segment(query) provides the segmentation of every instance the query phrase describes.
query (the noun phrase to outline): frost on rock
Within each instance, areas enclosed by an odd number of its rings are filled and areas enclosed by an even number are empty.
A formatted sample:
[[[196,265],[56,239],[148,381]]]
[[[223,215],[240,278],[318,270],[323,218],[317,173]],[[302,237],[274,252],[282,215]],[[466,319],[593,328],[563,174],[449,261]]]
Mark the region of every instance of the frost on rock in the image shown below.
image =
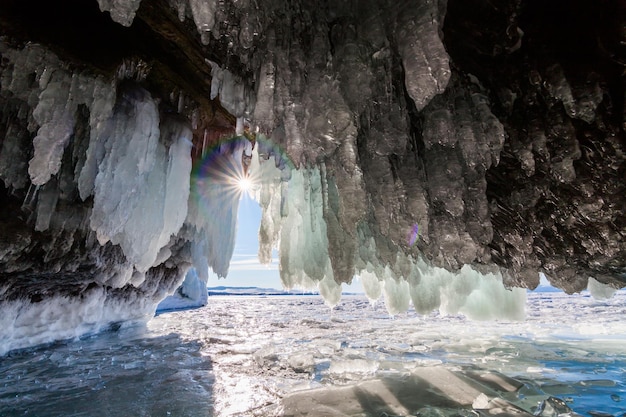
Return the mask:
[[[546,86],[548,91],[553,98],[562,102],[566,112],[571,117],[580,119],[588,123],[592,123],[596,116],[596,111],[597,107],[603,99],[601,90],[598,84],[596,75],[590,74],[584,86],[573,90],[565,75],[562,67],[555,63],[546,69]]]
[[[440,26],[443,17],[440,13],[437,1],[422,1],[418,7],[403,7],[399,12],[396,32],[396,36],[405,74],[405,84],[407,91],[414,102],[418,110],[422,110],[434,96],[441,93],[446,89],[451,73],[449,65],[449,58],[439,34]]]
[[[111,19],[116,22],[124,26],[130,26],[134,20],[135,14],[139,7],[141,0],[98,0],[99,6],[101,11],[106,11],[110,12]]]
[[[199,33],[201,34],[203,43],[208,43],[208,33],[213,29],[215,22],[215,15],[218,1],[214,0],[189,0],[189,4],[195,24]]]
[[[490,167],[498,163],[504,140],[504,130],[502,125],[489,109],[485,95],[478,89],[453,88],[435,99],[425,110],[423,137],[425,148],[424,158],[428,175],[426,186],[432,205],[440,209],[430,215],[428,230],[431,248],[438,257],[445,253],[448,258],[453,258],[453,267],[458,268],[477,259],[489,260],[489,255],[483,246],[492,240],[493,233],[486,191],[487,187],[486,172]]]

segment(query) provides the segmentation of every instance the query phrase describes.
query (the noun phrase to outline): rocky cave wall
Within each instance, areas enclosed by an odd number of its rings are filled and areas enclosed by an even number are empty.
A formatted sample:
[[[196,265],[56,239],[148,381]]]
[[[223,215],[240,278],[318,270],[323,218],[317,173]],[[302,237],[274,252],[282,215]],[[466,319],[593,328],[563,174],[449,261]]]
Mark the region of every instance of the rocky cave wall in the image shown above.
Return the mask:
[[[506,286],[535,288],[542,270],[553,284],[571,293],[586,288],[588,276],[615,287],[626,286],[626,208],[625,119],[626,10],[619,1],[508,1],[495,5],[484,0],[365,1],[234,1],[172,0],[26,1],[10,0],[0,6],[2,70],[0,141],[1,214],[0,259],[2,297],[8,301],[27,296],[33,303],[52,294],[80,295],[94,286],[158,299],[179,284],[186,269],[200,256],[222,276],[227,272],[228,250],[217,255],[207,228],[163,202],[157,245],[141,248],[141,232],[125,228],[123,204],[150,181],[168,198],[186,199],[184,172],[202,156],[205,148],[232,134],[266,135],[288,158],[293,169],[310,170],[307,188],[318,180],[324,245],[334,283],[350,282],[356,273],[388,274],[400,281],[419,281],[424,273],[412,272],[420,263],[456,271],[466,264],[481,272],[501,272]],[[134,185],[115,181],[111,132],[138,132],[120,146],[149,147],[171,163],[160,168],[161,182],[153,179],[152,166],[133,159]],[[265,223],[260,234],[261,247],[278,246],[280,238]],[[175,157],[177,143],[189,143],[188,157]],[[115,207],[106,204],[111,194],[119,193]]]

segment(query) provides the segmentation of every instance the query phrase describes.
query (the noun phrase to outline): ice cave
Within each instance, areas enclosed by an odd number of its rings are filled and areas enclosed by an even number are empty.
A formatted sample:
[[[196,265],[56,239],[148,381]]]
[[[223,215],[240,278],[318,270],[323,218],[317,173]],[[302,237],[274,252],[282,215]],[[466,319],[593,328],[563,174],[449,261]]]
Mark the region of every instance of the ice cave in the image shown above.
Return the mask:
[[[196,0],[2,0],[0,12],[0,353],[98,331],[119,322],[152,316],[159,301],[176,291],[203,303],[208,273],[227,278],[237,224],[238,177],[254,182],[253,192],[264,213],[259,231],[259,259],[267,262],[273,249],[279,250],[281,279],[285,288],[316,287],[330,306],[340,301],[341,285],[359,276],[370,299],[384,297],[390,313],[444,309],[484,318],[519,317],[527,290],[539,285],[539,273],[568,294],[580,292],[591,282],[602,292],[626,287],[626,6],[620,1],[352,0],[348,1]]]
[[[202,283],[210,270],[226,278],[232,250],[238,200],[232,183],[238,175],[253,179],[264,216],[258,235],[260,261],[267,261],[273,247],[279,250],[281,280],[286,287],[316,287],[331,306],[339,300],[341,285],[359,275],[370,298],[387,297],[390,312],[405,311],[411,303],[423,313],[440,307],[443,295],[463,299],[476,290],[500,300],[486,316],[513,315],[524,289],[537,287],[541,271],[553,285],[571,294],[585,289],[590,278],[612,289],[626,286],[626,216],[624,7],[622,3],[508,1],[500,3],[452,0],[310,2],[185,0],[107,0],[37,1],[9,0],[0,5],[1,32],[0,217],[0,296],[2,351],[48,341],[47,327],[56,327],[55,337],[69,337],[116,322],[152,314],[156,303],[180,286],[191,267]]]

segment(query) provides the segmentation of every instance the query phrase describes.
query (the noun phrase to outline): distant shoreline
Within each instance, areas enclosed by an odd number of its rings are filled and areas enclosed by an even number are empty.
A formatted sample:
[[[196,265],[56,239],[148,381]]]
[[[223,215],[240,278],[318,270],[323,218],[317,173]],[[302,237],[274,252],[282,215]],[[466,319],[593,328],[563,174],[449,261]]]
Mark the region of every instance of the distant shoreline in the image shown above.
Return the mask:
[[[216,286],[218,287],[208,287],[207,289],[209,297],[214,296],[316,296],[320,295],[319,291],[309,290],[285,290],[270,288],[245,287]],[[366,295],[363,293],[347,292],[343,292],[342,295]]]

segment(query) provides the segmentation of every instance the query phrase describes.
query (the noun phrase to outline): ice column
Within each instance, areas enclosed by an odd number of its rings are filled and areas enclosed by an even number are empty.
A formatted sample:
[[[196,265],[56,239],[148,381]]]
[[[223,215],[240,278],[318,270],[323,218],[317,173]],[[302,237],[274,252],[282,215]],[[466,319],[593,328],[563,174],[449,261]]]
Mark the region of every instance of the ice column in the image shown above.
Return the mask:
[[[260,178],[261,188],[259,196],[263,211],[259,237],[259,260],[264,263],[271,261],[271,252],[273,248],[279,248],[279,263],[281,280],[285,288],[318,289],[328,304],[332,306],[338,303],[341,293],[341,286],[335,282],[328,251],[328,234],[323,209],[323,179],[319,168],[312,168],[296,170],[282,164],[282,156],[278,154],[265,154],[265,149],[260,149]]]

